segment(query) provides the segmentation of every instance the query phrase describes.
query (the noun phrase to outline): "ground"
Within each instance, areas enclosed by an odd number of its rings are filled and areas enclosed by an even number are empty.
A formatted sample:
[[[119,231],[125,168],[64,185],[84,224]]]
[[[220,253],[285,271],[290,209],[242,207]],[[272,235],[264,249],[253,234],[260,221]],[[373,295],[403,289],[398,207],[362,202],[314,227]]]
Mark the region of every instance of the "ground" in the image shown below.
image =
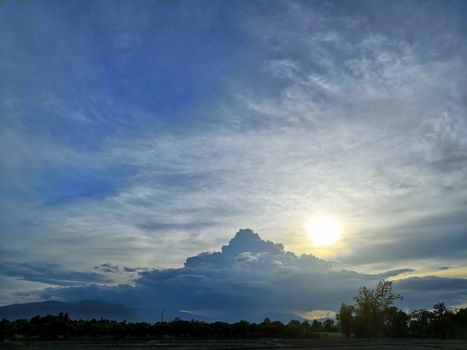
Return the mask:
[[[371,340],[349,339],[330,339],[290,340],[262,339],[256,340],[145,340],[140,341],[118,340],[91,340],[74,342],[70,341],[5,341],[0,343],[0,349],[20,349],[24,348],[33,349],[71,350],[94,349],[156,349],[160,350],[167,349],[175,350],[200,349],[248,349],[252,350],[259,349],[326,349],[339,350],[348,349],[357,350],[361,349],[388,350],[411,350],[434,349],[467,350],[467,340],[398,339],[377,339]]]

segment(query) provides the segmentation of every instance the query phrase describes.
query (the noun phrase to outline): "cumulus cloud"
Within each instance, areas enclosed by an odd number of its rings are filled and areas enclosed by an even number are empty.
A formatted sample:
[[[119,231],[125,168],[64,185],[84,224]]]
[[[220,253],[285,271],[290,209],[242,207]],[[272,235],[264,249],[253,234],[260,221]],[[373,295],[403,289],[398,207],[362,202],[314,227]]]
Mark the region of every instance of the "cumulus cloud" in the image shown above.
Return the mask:
[[[184,267],[172,269],[157,269],[140,272],[133,285],[106,286],[102,285],[48,289],[41,292],[42,298],[59,298],[67,301],[85,299],[101,299],[120,303],[135,307],[143,307],[148,310],[145,317],[157,316],[162,308],[168,310],[169,316],[181,311],[186,312],[192,317],[200,316],[231,321],[242,319],[259,320],[268,315],[292,315],[315,318],[319,315],[330,315],[337,310],[341,302],[352,302],[352,298],[362,285],[373,286],[381,279],[413,270],[405,269],[376,274],[365,274],[344,269],[340,264],[320,259],[312,255],[296,255],[285,250],[282,244],[264,240],[250,229],[243,229],[238,232],[233,239],[218,252],[199,254],[186,260]],[[460,304],[465,301],[466,279],[430,278],[411,278],[395,282],[396,290],[402,292],[407,299],[403,306],[410,308],[423,306],[428,307],[444,299],[449,305]]]

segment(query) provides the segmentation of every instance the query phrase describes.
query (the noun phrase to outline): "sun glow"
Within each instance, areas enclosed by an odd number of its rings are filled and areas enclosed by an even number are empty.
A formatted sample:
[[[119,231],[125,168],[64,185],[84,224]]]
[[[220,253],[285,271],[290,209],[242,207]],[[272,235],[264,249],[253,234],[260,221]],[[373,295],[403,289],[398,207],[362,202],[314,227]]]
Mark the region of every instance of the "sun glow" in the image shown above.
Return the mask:
[[[330,216],[319,216],[314,218],[313,218],[307,223],[306,228],[309,235],[312,241],[314,246],[318,247],[325,246],[329,246],[334,244],[340,240],[342,233],[342,226],[338,219],[334,217]]]

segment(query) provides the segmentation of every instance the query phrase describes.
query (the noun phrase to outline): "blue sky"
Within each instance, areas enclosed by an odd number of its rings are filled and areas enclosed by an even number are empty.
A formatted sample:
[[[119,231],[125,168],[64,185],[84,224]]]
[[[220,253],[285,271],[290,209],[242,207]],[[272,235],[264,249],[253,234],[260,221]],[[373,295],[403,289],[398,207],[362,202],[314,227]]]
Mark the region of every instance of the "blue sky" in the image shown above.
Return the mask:
[[[467,7],[464,1],[351,1],[308,2],[292,1],[107,1],[5,1],[0,4],[0,260],[0,295],[4,304],[47,297],[39,291],[51,287],[58,298],[78,288],[140,282],[143,270],[181,268],[186,259],[205,251],[218,251],[241,228],[251,228],[267,240],[279,242],[296,255],[311,254],[338,263],[341,268],[375,276],[358,281],[372,283],[385,271],[405,269],[400,277],[453,279],[465,290],[467,243],[467,121],[466,117]],[[330,251],[313,248],[304,225],[312,216],[331,213],[344,224],[343,239]],[[103,264],[119,267],[110,272],[95,269]]]

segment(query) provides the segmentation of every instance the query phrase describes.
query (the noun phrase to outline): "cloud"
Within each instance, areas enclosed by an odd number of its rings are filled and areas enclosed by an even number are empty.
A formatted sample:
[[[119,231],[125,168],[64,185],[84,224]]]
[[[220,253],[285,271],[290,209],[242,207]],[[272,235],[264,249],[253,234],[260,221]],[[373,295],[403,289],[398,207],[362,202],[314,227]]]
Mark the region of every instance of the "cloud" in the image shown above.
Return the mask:
[[[393,226],[393,231],[394,239],[383,242],[367,242],[358,248],[359,241],[354,242],[355,248],[341,254],[340,260],[349,264],[360,264],[383,261],[387,262],[400,260],[409,261],[427,257],[434,259],[459,259],[467,253],[467,240],[465,240],[464,213],[454,210],[452,212],[446,213],[442,216],[426,217],[418,220],[410,225]],[[421,239],[418,233],[425,233],[424,239]],[[448,233],[441,231],[444,229],[449,229]]]
[[[0,275],[15,277],[27,281],[40,282],[52,285],[59,285],[63,286],[80,285],[94,283],[109,283],[113,281],[109,276],[102,273],[92,272],[85,272],[70,270],[57,263],[43,262],[38,261],[31,263],[21,263],[3,260],[0,265]],[[106,270],[101,272],[111,272]]]
[[[382,277],[380,278],[386,279],[390,277],[394,277],[399,275],[404,274],[415,272],[415,270],[411,268],[405,268],[401,269],[398,269],[392,270],[378,274]]]
[[[42,299],[57,298],[69,301],[84,299],[100,299],[120,303],[134,307],[145,307],[148,317],[164,307],[172,315],[181,310],[187,311],[192,315],[211,315],[212,318],[232,321],[241,319],[260,320],[269,314],[317,315],[317,310],[336,311],[341,302],[350,302],[363,284],[372,287],[381,279],[413,270],[407,269],[378,274],[365,274],[343,269],[341,265],[308,255],[298,256],[285,250],[282,245],[261,239],[259,235],[248,229],[243,229],[238,232],[233,239],[218,252],[200,254],[187,259],[184,267],[173,269],[157,269],[140,272],[133,285],[121,285],[112,287],[95,285],[82,287],[50,288],[41,292]],[[412,278],[395,282],[396,291],[402,291],[407,300],[403,307],[429,307],[436,302],[444,300],[450,305],[465,302],[465,279],[432,278]]]
[[[101,271],[105,273],[119,272],[120,271],[120,267],[118,265],[114,265],[107,263],[105,263],[94,267],[95,270]]]
[[[336,312],[331,311],[327,310],[313,310],[315,311],[308,312],[303,315],[303,317],[309,320],[313,320],[326,319],[330,318],[331,319],[336,318]]]
[[[397,5],[364,0],[357,4],[286,1],[265,6],[260,2],[220,2],[214,5],[201,1],[188,8],[181,1],[160,4],[144,2],[125,4],[65,4],[9,3],[0,7],[0,65],[0,182],[0,237],[3,249],[17,252],[13,260],[19,265],[52,260],[68,271],[82,271],[112,261],[112,265],[178,267],[197,252],[216,249],[241,222],[266,233],[268,239],[282,242],[289,251],[322,255],[309,245],[304,223],[318,213],[334,213],[345,225],[343,240],[332,258],[375,274],[384,269],[464,264],[466,248],[464,211],[467,197],[467,135],[465,94],[465,2],[431,3],[404,1]],[[264,255],[245,251],[235,258],[245,264],[261,264]],[[189,261],[212,263],[207,254]],[[95,291],[110,292],[97,285]],[[281,265],[281,258],[270,264]]]
[[[401,280],[398,282],[399,288],[422,291],[427,288],[430,291],[436,290],[453,291],[467,291],[467,279],[455,278],[444,278],[429,276],[427,277],[416,277],[405,280]]]
[[[398,290],[404,297],[405,302],[413,308],[427,308],[429,304],[435,305],[433,304],[440,302],[445,302],[448,306],[453,306],[465,304],[467,292],[467,279],[463,278],[446,278],[430,276],[425,277],[414,277],[397,281],[396,285]]]

